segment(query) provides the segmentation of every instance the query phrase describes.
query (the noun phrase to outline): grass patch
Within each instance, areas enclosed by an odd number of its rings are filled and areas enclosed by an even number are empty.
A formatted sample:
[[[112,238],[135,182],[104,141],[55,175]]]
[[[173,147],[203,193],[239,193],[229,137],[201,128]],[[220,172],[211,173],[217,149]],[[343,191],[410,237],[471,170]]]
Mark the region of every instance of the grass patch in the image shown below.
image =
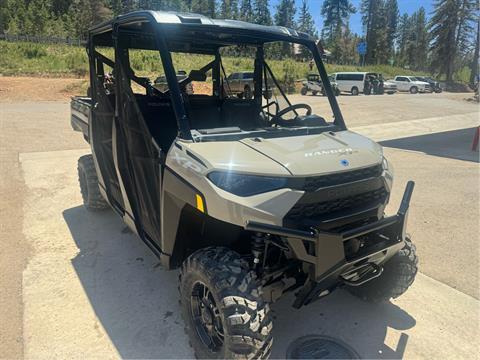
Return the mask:
[[[72,77],[85,78],[88,74],[88,61],[85,49],[83,47],[55,44],[39,44],[23,42],[12,42],[0,41],[0,74],[7,76],[30,75],[58,77]],[[290,60],[268,60],[269,65],[280,82],[285,83],[305,78],[309,72],[308,63]],[[131,56],[131,64],[138,75],[155,77],[163,73],[162,68],[157,51],[150,51],[134,50]],[[373,65],[368,67],[326,64],[327,71],[330,73],[342,71],[368,71],[382,73],[384,78],[388,79],[400,74],[412,75],[419,74],[415,72],[401,68],[387,65]],[[194,55],[172,54],[176,70],[184,69],[185,70],[196,69],[210,62],[213,57],[205,55]],[[226,72],[245,70],[251,70],[253,66],[253,59],[234,57],[224,57],[223,62]],[[101,52],[112,59],[113,50],[105,49]],[[463,68],[459,74],[462,81],[467,77],[467,71]]]

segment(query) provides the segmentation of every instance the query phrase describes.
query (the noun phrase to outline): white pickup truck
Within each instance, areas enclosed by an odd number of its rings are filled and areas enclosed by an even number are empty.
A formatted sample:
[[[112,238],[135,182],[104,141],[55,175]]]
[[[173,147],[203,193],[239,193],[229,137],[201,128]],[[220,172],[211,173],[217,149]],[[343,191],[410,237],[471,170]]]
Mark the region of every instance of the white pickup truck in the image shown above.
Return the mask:
[[[413,94],[420,92],[421,93],[429,92],[433,92],[429,83],[423,81],[419,81],[419,80],[412,76],[396,76],[393,81],[397,86],[397,91],[408,91]]]

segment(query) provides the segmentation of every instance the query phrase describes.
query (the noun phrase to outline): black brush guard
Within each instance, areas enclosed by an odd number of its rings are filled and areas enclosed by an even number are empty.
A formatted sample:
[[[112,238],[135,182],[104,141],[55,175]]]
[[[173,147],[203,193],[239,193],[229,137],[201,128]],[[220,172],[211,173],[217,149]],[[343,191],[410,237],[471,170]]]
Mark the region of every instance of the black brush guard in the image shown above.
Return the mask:
[[[308,231],[297,230],[274,225],[252,222],[247,223],[246,230],[271,234],[280,236],[286,239],[295,257],[305,263],[304,269],[308,272],[309,278],[305,284],[296,295],[296,299],[293,306],[297,308],[310,303],[332,290],[338,285],[343,283],[350,286],[359,286],[381,275],[383,270],[382,265],[404,246],[406,226],[410,201],[414,187],[414,182],[408,181],[397,215],[383,218],[375,222],[339,233],[321,232],[315,229]],[[369,238],[365,247],[352,256],[346,256],[344,242],[353,239],[362,238]]]

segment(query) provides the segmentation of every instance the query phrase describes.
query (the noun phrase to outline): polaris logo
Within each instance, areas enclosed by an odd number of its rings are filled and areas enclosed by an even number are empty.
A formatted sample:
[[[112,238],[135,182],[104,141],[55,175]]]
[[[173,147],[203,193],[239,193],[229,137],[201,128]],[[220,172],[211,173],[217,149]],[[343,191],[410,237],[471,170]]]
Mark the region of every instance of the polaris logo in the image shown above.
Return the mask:
[[[355,151],[351,148],[346,148],[342,149],[334,149],[324,150],[312,152],[305,153],[305,157],[323,156],[326,155],[333,155],[337,154],[340,155],[351,154]]]

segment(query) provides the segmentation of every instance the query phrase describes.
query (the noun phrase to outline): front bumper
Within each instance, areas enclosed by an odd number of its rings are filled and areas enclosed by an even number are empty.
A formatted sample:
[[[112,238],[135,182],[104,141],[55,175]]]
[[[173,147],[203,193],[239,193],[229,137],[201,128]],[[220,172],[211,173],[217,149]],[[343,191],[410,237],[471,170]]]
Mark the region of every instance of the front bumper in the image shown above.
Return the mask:
[[[379,276],[382,271],[382,265],[387,261],[403,247],[406,234],[406,225],[410,200],[414,187],[414,181],[408,181],[397,215],[383,218],[375,222],[364,225],[339,233],[321,232],[315,229],[308,231],[296,230],[278,226],[253,222],[247,223],[246,230],[271,234],[280,236],[286,239],[295,258],[302,261],[309,277],[305,284],[298,293],[294,306],[298,308],[309,303],[332,290],[339,284],[344,283],[353,286],[360,285]],[[353,239],[364,239],[364,246],[352,254],[347,253],[345,243]]]

